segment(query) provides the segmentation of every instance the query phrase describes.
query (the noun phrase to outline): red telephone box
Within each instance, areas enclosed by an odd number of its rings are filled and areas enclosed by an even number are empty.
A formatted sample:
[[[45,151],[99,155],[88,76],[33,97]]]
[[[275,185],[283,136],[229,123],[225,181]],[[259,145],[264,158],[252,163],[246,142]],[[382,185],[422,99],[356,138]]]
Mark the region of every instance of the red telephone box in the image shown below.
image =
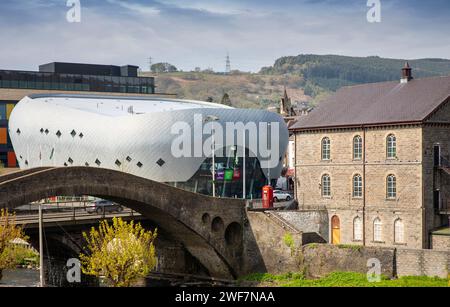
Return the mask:
[[[264,186],[262,190],[262,199],[263,207],[264,209],[268,209],[273,208],[274,201],[273,198],[273,187],[271,186]]]

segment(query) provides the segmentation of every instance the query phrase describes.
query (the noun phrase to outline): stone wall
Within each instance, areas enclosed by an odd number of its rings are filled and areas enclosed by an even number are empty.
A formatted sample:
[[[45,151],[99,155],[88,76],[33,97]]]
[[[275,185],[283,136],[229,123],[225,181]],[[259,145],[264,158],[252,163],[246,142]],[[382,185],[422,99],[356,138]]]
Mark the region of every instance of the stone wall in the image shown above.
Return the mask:
[[[432,237],[432,248],[435,250],[439,250],[450,251],[450,235],[437,235],[433,234]]]
[[[369,259],[378,259],[381,263],[382,274],[388,277],[395,277],[395,269],[394,265],[395,253],[395,249],[370,247],[348,246],[338,246],[322,244],[311,244],[302,247],[302,262],[300,269],[306,273],[308,277],[313,278],[322,277],[334,272],[356,272],[365,274],[369,271],[368,264]]]
[[[402,246],[410,248],[428,248],[424,222],[424,214],[422,193],[424,184],[422,159],[423,155],[423,135],[422,126],[389,126],[376,128],[358,129],[339,129],[296,133],[297,150],[296,155],[296,197],[299,203],[299,207],[311,209],[326,208],[329,213],[329,224],[334,215],[340,219],[340,243],[362,245],[362,241],[355,241],[353,225],[355,218],[363,219],[364,225],[365,244],[369,246],[382,247],[395,247]],[[353,139],[357,136],[364,137],[365,149],[365,168],[363,160],[353,160]],[[352,180],[355,175],[360,175],[364,178],[365,194],[365,206],[363,197],[352,197],[353,184]],[[386,137],[393,133],[397,139],[397,157],[389,160],[386,155]],[[386,192],[386,179],[388,175],[395,175],[397,180],[397,197],[393,199],[387,199]],[[324,137],[329,137],[331,144],[331,159],[326,161],[321,160],[321,142]],[[331,177],[331,197],[322,197],[321,179],[325,173]],[[394,242],[394,224],[395,220],[401,220],[405,226],[403,233],[404,240],[400,242]],[[382,224],[381,240],[374,240],[374,223],[375,219],[380,219]],[[425,205],[430,206],[430,202]]]
[[[285,227],[279,224],[280,221],[273,220],[270,216],[263,212],[248,212],[248,225],[245,229],[244,234],[244,244],[243,267],[242,272],[246,272],[242,275],[253,273],[266,273],[279,274],[287,272],[294,272],[298,271],[298,260],[294,252],[302,246],[302,233],[289,231],[289,226]],[[292,238],[293,246],[288,246],[286,243],[286,237]]]
[[[329,240],[329,221],[328,214],[326,210],[301,210],[299,211],[278,211],[274,213],[286,221],[304,234],[309,233],[316,233],[322,237],[327,243]]]
[[[445,278],[449,277],[450,257],[450,251],[425,250],[403,249],[398,249],[396,257],[397,275],[400,276],[425,276]]]
[[[322,277],[333,272],[339,271],[344,272],[357,272],[366,274],[369,270],[368,264],[368,260],[373,258],[380,260],[382,274],[388,277],[415,276],[424,276],[446,278],[449,276],[450,260],[450,250],[442,250],[404,249],[371,247],[353,246],[338,246],[322,244],[311,244],[303,247],[301,260],[300,270],[304,270],[309,277]]]

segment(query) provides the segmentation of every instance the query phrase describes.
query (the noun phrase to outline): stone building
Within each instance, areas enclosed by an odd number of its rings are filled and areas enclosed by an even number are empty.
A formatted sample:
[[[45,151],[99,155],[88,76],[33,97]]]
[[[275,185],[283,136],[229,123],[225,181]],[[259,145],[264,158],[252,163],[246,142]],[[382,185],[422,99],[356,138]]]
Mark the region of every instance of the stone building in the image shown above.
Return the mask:
[[[296,158],[295,165],[296,189],[295,193],[301,209],[327,209],[329,219],[329,242],[336,244],[358,244],[370,246],[393,246],[413,248],[431,248],[431,232],[444,227],[448,227],[450,211],[450,170],[449,166],[450,146],[450,77],[438,77],[413,80],[411,69],[407,63],[402,70],[401,82],[386,82],[346,87],[341,89],[307,116],[299,119],[290,129],[294,133]]]

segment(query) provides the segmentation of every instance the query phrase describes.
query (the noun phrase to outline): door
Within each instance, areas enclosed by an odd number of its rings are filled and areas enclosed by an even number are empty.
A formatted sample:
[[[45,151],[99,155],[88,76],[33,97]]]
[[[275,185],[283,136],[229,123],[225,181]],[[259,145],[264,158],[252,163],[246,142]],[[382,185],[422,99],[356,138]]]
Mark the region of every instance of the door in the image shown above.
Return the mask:
[[[332,244],[336,245],[340,244],[340,220],[338,216],[333,216],[331,221],[332,227]]]

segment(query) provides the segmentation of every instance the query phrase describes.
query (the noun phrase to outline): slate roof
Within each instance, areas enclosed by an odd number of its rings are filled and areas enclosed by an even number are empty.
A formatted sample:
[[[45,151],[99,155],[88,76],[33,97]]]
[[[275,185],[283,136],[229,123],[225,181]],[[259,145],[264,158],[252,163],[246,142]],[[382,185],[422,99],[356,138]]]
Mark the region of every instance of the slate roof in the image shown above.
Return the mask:
[[[407,84],[398,81],[367,84],[341,88],[332,96],[322,103],[307,116],[301,118],[289,129],[294,130],[302,130],[324,128],[346,127],[368,125],[392,124],[422,122],[450,97],[450,76],[410,80]]]

